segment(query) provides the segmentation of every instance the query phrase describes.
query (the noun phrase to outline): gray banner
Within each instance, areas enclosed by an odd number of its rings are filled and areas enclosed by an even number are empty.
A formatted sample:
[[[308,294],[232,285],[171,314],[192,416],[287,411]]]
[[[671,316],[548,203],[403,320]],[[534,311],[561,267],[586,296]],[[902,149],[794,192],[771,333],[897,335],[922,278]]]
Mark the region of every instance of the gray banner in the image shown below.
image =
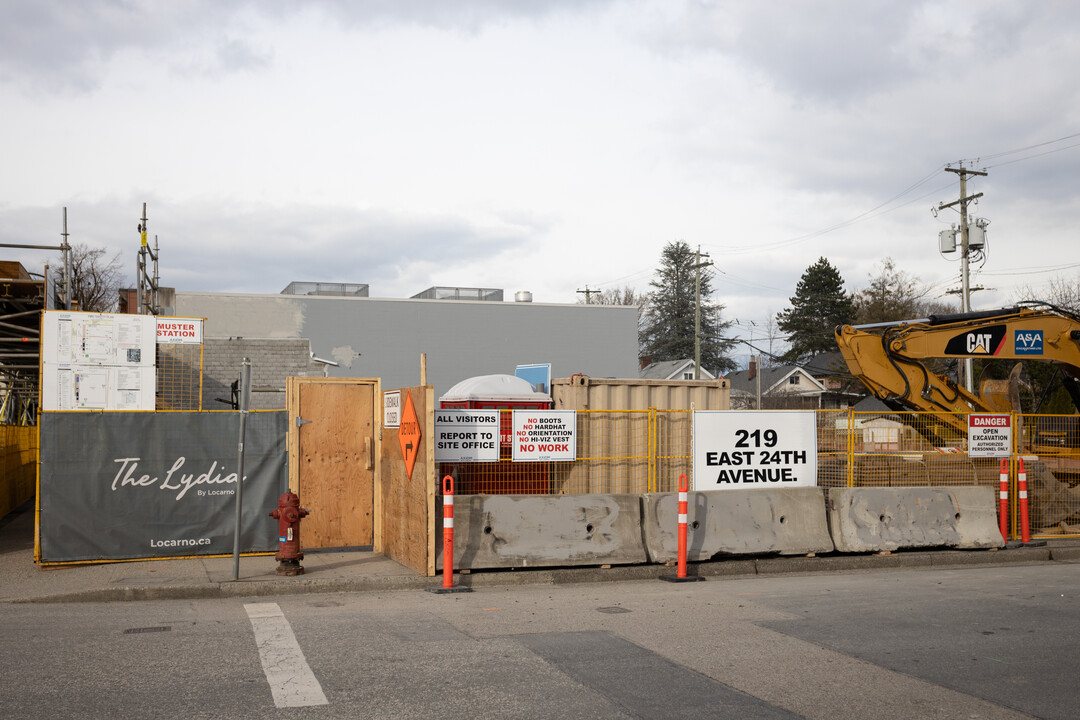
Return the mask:
[[[191,413],[97,412],[40,414],[40,546],[42,562],[54,562],[232,554],[235,525],[235,496],[239,430],[239,412]],[[287,412],[250,412],[246,426],[241,552],[276,551],[278,522],[268,516],[287,487]]]

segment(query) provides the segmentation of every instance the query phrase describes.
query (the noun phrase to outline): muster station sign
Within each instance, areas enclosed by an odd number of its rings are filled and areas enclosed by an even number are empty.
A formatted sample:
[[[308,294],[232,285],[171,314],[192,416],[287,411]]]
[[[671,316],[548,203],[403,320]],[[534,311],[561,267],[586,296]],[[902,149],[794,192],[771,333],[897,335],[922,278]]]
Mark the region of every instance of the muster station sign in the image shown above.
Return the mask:
[[[545,410],[515,410],[513,412],[513,461],[572,461],[576,459],[576,410],[557,411]]]
[[[496,462],[499,458],[499,446],[500,434],[498,410],[440,410],[435,412],[435,462]]]
[[[693,415],[693,473],[695,490],[817,486],[817,469],[816,419],[813,411],[695,411]]]
[[[968,457],[1010,457],[1012,445],[1012,417],[1007,414],[970,414],[968,418]]]
[[[203,340],[203,319],[168,317],[161,317],[157,319],[156,330],[156,341],[160,344],[201,344]]]

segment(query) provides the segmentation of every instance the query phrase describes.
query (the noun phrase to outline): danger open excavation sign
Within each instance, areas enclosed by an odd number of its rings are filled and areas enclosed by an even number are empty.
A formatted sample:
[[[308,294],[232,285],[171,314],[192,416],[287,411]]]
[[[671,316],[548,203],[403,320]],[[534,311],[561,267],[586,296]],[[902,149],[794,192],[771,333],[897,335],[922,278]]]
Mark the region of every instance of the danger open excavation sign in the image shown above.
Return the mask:
[[[1012,446],[1012,417],[1007,414],[970,414],[968,418],[968,457],[1009,457]]]

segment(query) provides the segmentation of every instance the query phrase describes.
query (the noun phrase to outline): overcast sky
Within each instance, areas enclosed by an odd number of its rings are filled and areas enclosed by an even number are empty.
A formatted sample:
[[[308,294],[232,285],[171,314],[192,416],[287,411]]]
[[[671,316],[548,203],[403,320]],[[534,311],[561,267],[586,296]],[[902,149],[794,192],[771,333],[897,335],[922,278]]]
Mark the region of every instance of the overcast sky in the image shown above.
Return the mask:
[[[574,303],[582,290],[629,286],[646,292],[665,243],[680,239],[710,255],[717,271],[714,297],[745,338],[762,338],[769,317],[786,308],[802,273],[822,255],[838,268],[851,291],[865,286],[887,256],[931,287],[931,296],[958,302],[960,258],[938,253],[938,232],[958,220],[954,210],[930,211],[959,197],[958,178],[943,168],[961,162],[990,174],[970,181],[969,193],[983,192],[972,215],[990,219],[986,259],[972,265],[973,307],[998,307],[1056,276],[1080,278],[1077,220],[1080,215],[1080,4],[1066,0],[941,2],[630,0],[190,0],[0,0],[0,243],[58,244],[65,205],[71,241],[120,253],[133,283],[142,203],[148,203],[149,231],[160,243],[162,284],[179,290],[278,293],[292,281],[366,283],[372,297],[408,297],[434,285],[532,291],[536,302]],[[40,273],[46,251],[4,249],[3,254]]]

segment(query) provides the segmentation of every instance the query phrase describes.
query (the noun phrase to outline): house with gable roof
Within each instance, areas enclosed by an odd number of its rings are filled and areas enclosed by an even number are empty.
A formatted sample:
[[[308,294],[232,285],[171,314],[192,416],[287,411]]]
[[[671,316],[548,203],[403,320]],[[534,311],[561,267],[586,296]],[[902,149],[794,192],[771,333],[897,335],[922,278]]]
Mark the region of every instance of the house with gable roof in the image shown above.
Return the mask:
[[[753,409],[757,407],[757,399],[760,393],[761,409],[819,409],[823,407],[822,398],[827,392],[826,386],[803,367],[795,365],[787,365],[759,368],[753,361],[748,369],[730,373],[725,376],[731,383],[731,409]]]
[[[695,363],[693,359],[679,359],[681,360],[660,361],[651,363],[640,369],[639,377],[643,379],[664,380],[695,380]],[[704,368],[700,368],[699,380],[712,380],[716,377]]]

